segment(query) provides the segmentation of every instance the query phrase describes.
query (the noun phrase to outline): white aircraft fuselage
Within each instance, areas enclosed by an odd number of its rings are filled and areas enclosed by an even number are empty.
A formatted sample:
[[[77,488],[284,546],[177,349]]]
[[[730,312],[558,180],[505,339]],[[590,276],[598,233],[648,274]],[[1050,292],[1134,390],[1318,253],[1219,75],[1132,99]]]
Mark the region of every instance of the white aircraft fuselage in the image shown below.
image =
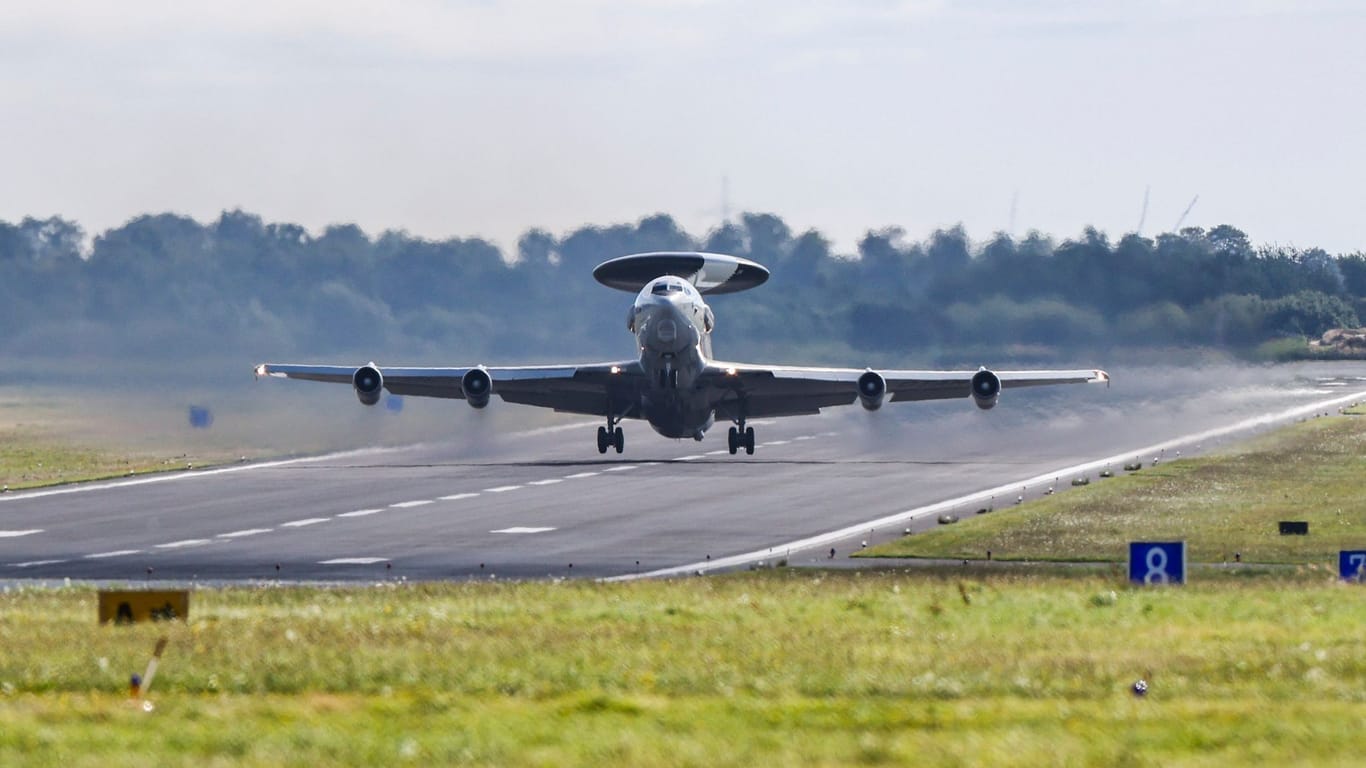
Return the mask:
[[[692,437],[699,440],[714,421],[714,410],[704,389],[699,386],[699,378],[710,360],[711,346],[710,332],[714,324],[712,311],[692,284],[681,277],[663,276],[648,284],[637,294],[628,319],[628,327],[635,335],[640,355],[640,364],[650,385],[643,392],[640,405],[641,415],[658,434],[673,438]]]

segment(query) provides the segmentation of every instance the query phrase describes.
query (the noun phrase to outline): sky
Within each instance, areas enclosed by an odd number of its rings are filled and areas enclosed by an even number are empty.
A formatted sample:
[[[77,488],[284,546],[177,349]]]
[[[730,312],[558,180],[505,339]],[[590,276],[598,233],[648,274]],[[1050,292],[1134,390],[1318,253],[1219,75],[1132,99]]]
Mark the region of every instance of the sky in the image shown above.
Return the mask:
[[[1092,225],[1116,237],[1139,229],[1149,236],[1183,225],[1234,224],[1255,241],[1352,253],[1366,246],[1366,0],[967,0],[752,0],[454,0],[281,0],[240,3],[152,0],[20,0],[0,5],[0,221],[61,214],[96,234],[143,213],[173,211],[207,222],[233,207],[319,231],[338,222],[432,238],[483,236],[512,251],[519,235],[533,226],[561,235],[585,224],[619,224],[664,211],[699,236],[739,210],[778,213],[797,231],[815,227],[847,253],[870,228],[902,227],[913,240],[960,222],[977,241],[1000,231],[1073,236]]]

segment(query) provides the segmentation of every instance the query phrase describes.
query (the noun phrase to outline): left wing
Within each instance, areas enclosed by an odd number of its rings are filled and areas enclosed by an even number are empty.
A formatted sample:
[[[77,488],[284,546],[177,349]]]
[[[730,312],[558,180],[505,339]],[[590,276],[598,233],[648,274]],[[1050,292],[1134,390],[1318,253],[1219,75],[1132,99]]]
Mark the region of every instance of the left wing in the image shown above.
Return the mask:
[[[377,402],[382,388],[396,395],[465,399],[481,408],[494,393],[507,402],[550,408],[559,411],[600,416],[635,417],[631,411],[639,401],[638,392],[646,380],[637,360],[589,365],[473,367],[381,367],[371,363],[357,367],[324,365],[262,364],[255,368],[256,375],[338,383],[351,384],[364,404]]]
[[[752,365],[748,364],[712,363],[703,375],[704,384],[718,390],[717,417],[726,419],[813,414],[825,407],[851,404],[860,399],[869,411],[880,407],[884,400],[911,401],[972,397],[981,408],[993,408],[1001,389],[1073,383],[1109,383],[1108,373],[1097,369],[1062,370],[990,371],[984,368],[974,371],[885,370]]]

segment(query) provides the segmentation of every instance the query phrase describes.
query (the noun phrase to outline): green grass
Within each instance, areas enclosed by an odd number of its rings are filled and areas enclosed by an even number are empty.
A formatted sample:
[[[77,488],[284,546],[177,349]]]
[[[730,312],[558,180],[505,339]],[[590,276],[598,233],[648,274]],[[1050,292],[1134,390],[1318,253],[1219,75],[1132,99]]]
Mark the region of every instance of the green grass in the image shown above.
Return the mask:
[[[1366,744],[1366,649],[1358,635],[1366,617],[1366,594],[1317,568],[1211,575],[1185,588],[1131,589],[1111,575],[1036,572],[1000,565],[990,568],[832,573],[792,570],[668,582],[405,585],[348,589],[202,589],[194,592],[189,623],[97,627],[93,592],[79,589],[9,591],[0,597],[0,761],[4,765],[371,765],[416,764],[536,765],[1167,764],[1349,764]],[[157,708],[148,715],[126,702],[127,675],[141,671],[158,635],[171,639],[150,696]],[[1141,676],[1152,684],[1148,698],[1134,698],[1128,687]]]
[[[1092,479],[1090,485],[985,515],[965,515],[959,523],[894,541],[861,553],[871,557],[983,558],[989,549],[994,559],[1124,561],[1130,540],[1185,540],[1193,562],[1232,562],[1239,553],[1244,562],[1336,564],[1338,550],[1366,547],[1366,419],[1328,416],[1293,425],[1216,456],[1167,462],[1109,479]],[[1278,521],[1303,520],[1310,523],[1309,536],[1279,536]]]
[[[205,466],[208,460],[185,455],[169,458],[151,456],[136,452],[114,450],[86,445],[30,427],[0,428],[0,483],[13,490],[67,483],[97,480],[136,474],[184,469],[189,464]]]

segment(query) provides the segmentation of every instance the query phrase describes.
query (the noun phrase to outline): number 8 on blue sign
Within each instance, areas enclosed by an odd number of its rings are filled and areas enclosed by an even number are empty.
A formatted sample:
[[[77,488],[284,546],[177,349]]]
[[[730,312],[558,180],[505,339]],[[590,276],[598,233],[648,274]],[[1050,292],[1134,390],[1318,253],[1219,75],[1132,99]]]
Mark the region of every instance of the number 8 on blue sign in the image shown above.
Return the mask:
[[[1144,585],[1161,584],[1184,584],[1186,577],[1186,553],[1185,542],[1131,542],[1129,552],[1129,577],[1131,582]]]

